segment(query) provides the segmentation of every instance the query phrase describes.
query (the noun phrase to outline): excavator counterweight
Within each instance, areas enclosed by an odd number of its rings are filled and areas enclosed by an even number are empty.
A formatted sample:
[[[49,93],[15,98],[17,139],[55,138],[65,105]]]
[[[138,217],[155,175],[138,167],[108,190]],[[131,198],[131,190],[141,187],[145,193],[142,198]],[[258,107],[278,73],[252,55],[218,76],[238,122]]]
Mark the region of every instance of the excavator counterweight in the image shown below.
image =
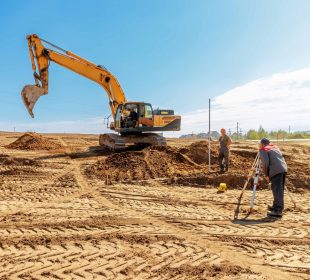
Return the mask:
[[[99,144],[114,149],[121,149],[129,145],[141,144],[146,145],[166,145],[165,138],[156,133],[164,131],[180,131],[181,116],[174,115],[174,111],[170,109],[164,110],[158,109],[154,111],[150,103],[132,101],[128,102],[122,89],[116,77],[104,67],[93,63],[69,51],[63,49],[38,37],[36,34],[27,36],[29,52],[34,73],[35,85],[26,85],[21,92],[22,99],[29,114],[34,117],[33,109],[40,96],[48,94],[49,70],[50,62],[53,62],[87,78],[99,84],[104,89],[108,96],[109,100],[109,104],[113,121],[110,128],[119,134],[106,134],[100,135]],[[48,44],[51,48],[44,46]]]

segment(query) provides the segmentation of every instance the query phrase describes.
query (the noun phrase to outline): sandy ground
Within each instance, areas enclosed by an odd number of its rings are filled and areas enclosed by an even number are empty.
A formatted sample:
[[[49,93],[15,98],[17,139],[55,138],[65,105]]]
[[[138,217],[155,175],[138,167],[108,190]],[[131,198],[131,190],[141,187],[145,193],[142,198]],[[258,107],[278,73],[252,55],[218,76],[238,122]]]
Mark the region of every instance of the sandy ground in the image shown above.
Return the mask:
[[[177,150],[173,150],[174,156],[170,157],[170,151],[138,151],[140,163],[129,161],[120,166],[121,172],[115,166],[115,155],[100,149],[97,145],[99,136],[62,134],[44,135],[51,141],[58,144],[54,150],[31,150],[9,149],[5,146],[16,140],[22,134],[0,133],[0,279],[201,279],[310,279],[310,208],[309,197],[310,143],[278,143],[284,152],[291,171],[288,180],[288,185],[298,205],[295,209],[287,194],[285,198],[286,208],[284,217],[280,220],[266,219],[266,205],[271,202],[271,192],[264,184],[257,192],[254,213],[247,217],[246,212],[249,206],[250,190],[243,198],[238,219],[234,219],[234,211],[241,186],[256,153],[256,143],[236,143],[233,148],[234,161],[229,174],[218,174],[214,162],[210,175],[206,164],[197,164],[191,150],[183,150],[185,156],[179,156]],[[177,149],[190,145],[190,140],[171,140],[167,143]],[[217,193],[217,186],[220,181],[227,182],[229,190],[224,193]],[[169,160],[155,161],[156,156],[162,159],[165,154],[169,154]],[[127,157],[126,153],[117,155],[120,161]],[[134,163],[134,171],[125,169]],[[148,167],[147,172],[142,168],[146,161]],[[179,163],[173,168],[173,160]],[[166,168],[158,168],[156,161],[160,165]]]

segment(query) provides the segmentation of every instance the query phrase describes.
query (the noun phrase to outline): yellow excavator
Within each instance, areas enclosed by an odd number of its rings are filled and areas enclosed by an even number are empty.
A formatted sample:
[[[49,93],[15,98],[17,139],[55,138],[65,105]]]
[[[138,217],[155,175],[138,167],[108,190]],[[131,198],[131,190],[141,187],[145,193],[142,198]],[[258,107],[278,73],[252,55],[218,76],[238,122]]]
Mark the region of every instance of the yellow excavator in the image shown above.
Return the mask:
[[[22,99],[30,115],[34,118],[33,109],[39,97],[48,93],[48,69],[51,61],[79,74],[97,83],[105,90],[108,96],[111,113],[113,120],[110,125],[110,128],[118,133],[101,134],[99,138],[99,144],[115,150],[124,148],[129,145],[137,145],[141,144],[166,146],[166,141],[164,137],[158,134],[158,132],[169,131],[180,131],[181,117],[174,114],[174,111],[170,109],[153,109],[150,103],[131,101],[127,101],[124,93],[116,77],[104,67],[93,63],[69,51],[67,51],[33,34],[27,36],[29,50],[32,66],[34,73],[35,85],[26,85],[21,92]],[[45,45],[51,46],[49,49]]]

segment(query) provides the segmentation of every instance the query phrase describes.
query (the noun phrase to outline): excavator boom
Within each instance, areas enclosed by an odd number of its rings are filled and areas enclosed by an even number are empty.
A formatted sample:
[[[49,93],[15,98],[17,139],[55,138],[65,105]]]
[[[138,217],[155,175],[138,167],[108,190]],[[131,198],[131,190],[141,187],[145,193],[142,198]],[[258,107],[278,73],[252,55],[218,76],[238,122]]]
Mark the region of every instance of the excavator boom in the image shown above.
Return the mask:
[[[52,61],[91,80],[92,80],[102,86],[107,93],[109,98],[109,103],[112,114],[114,118],[118,105],[127,102],[123,91],[120,85],[114,75],[102,66],[93,63],[80,57],[71,52],[58,47],[40,38],[36,34],[27,36],[29,52],[34,73],[35,85],[26,85],[23,89],[21,94],[24,103],[31,116],[34,117],[33,110],[35,104],[39,98],[39,97],[48,93],[48,70],[50,61]],[[46,45],[50,45],[60,51],[60,52],[47,48],[43,45],[43,41]]]

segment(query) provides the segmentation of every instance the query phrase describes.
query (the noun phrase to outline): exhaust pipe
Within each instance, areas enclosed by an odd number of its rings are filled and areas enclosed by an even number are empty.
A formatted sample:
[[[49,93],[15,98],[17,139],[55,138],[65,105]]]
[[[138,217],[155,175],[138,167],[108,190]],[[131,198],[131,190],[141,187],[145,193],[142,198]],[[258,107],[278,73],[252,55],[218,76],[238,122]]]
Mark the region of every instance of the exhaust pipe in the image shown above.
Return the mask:
[[[21,92],[22,99],[25,106],[28,112],[33,119],[34,117],[33,110],[34,106],[39,98],[41,96],[46,94],[45,90],[42,88],[36,85],[25,85]]]

